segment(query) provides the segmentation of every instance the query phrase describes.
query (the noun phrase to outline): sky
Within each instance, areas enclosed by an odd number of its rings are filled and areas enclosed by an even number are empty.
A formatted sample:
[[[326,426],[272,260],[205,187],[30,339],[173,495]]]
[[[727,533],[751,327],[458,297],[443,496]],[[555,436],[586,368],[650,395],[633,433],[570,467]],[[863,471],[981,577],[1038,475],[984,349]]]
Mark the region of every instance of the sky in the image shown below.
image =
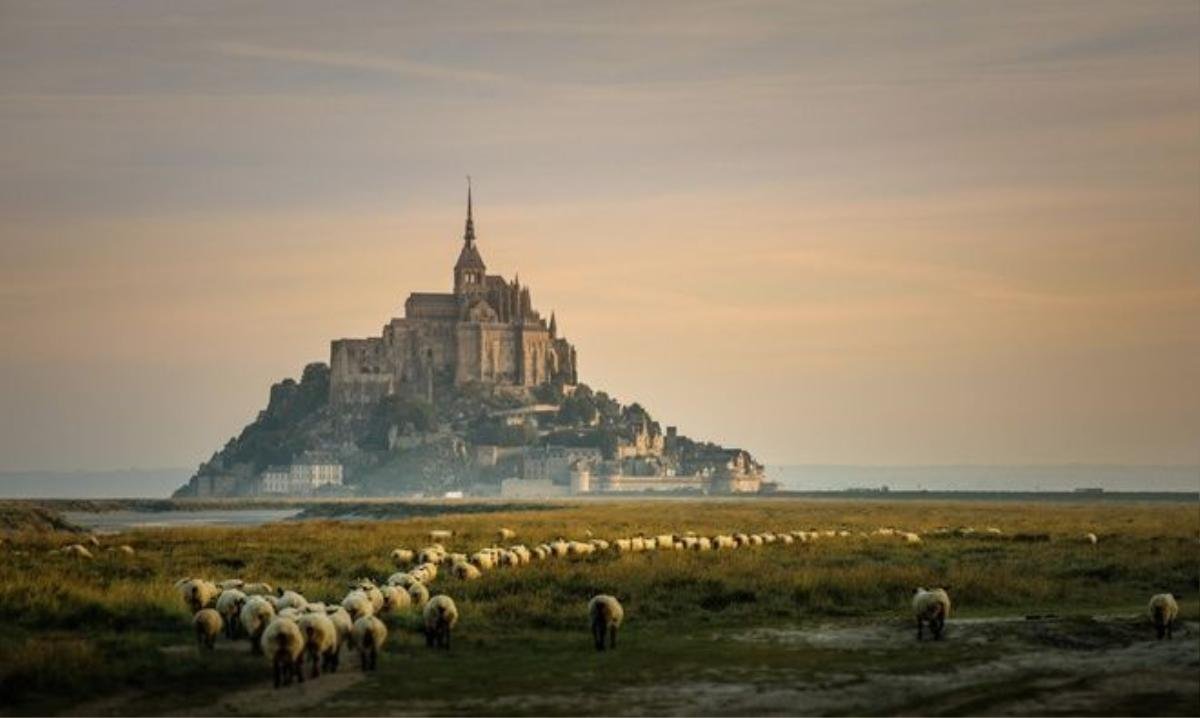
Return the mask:
[[[490,272],[519,277],[579,351],[581,378],[695,437],[747,448],[768,464],[1200,464],[1200,3],[1182,2],[604,2],[0,2],[0,468],[61,470],[198,465],[264,408],[270,384],[328,357],[330,339],[377,335],[411,291],[448,291],[462,233],[466,174],[472,175],[479,246]]]

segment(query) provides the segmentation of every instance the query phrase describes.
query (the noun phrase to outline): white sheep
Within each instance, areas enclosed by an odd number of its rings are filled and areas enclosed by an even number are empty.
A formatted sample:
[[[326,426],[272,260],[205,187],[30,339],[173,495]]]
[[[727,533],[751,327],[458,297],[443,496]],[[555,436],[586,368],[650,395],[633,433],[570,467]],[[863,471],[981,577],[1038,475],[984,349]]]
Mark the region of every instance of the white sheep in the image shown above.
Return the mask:
[[[348,612],[340,606],[327,606],[326,612],[331,621],[334,625],[338,633],[338,637],[339,647],[349,641],[351,637],[353,622]]]
[[[656,536],[656,542],[660,549],[674,546],[675,540],[673,535],[664,534]]]
[[[905,542],[911,544],[917,544],[921,543],[921,538],[918,533],[912,532],[905,532],[901,535],[903,535]]]
[[[1172,593],[1156,594],[1149,601],[1149,614],[1156,630],[1157,638],[1161,641],[1165,636],[1169,641],[1172,637],[1172,625],[1179,613],[1179,608],[1175,597]]]
[[[62,554],[73,558],[90,560],[95,558],[93,553],[87,548],[81,544],[76,543],[65,547],[60,550]]]
[[[430,540],[435,542],[442,541],[449,541],[453,536],[453,531],[449,530],[431,530],[429,533]]]
[[[632,548],[632,544],[631,539],[625,538],[621,539],[615,539],[614,544],[615,550],[619,553],[624,553],[631,552]]]
[[[617,599],[611,595],[601,594],[594,597],[589,601],[588,608],[591,629],[595,645],[597,651],[602,651],[606,649],[605,640],[607,634],[608,642],[608,648],[615,649],[617,632],[623,620],[623,608]]]
[[[352,629],[352,643],[359,652],[362,671],[375,670],[377,661],[378,652],[385,642],[387,635],[387,626],[375,616],[364,616],[354,622]]]
[[[116,550],[120,553],[128,556],[132,556],[136,553],[133,547],[127,544],[119,545]]]
[[[736,548],[737,545],[732,535],[718,535],[710,540],[712,547],[718,549],[731,549]]]
[[[376,613],[384,613],[405,610],[411,607],[411,597],[406,589],[394,586],[384,586],[379,589],[383,597],[384,601],[382,608]]]
[[[203,608],[212,607],[221,590],[215,585],[202,579],[188,579],[177,585],[183,599],[194,614]]]
[[[449,596],[440,594],[431,598],[425,606],[423,612],[424,631],[428,648],[439,647],[449,650],[451,631],[458,621],[458,612],[455,604]]]
[[[1084,534],[1082,538],[1084,542],[1090,543],[1091,545],[1095,545],[1098,543],[1098,539],[1097,534],[1090,532]]]
[[[950,613],[951,605],[949,597],[946,591],[940,588],[929,590],[922,588],[917,588],[914,593],[912,604],[917,624],[917,639],[921,640],[923,636],[923,624],[927,622],[936,641],[941,639],[945,622]]]
[[[258,582],[254,583],[248,583],[240,588],[247,596],[262,595],[274,595],[274,587],[267,583]]]
[[[289,608],[293,608],[301,612],[305,607],[307,603],[306,598],[297,592],[280,588],[278,591],[278,600],[276,603],[277,612]]]
[[[340,642],[336,626],[325,612],[304,613],[296,622],[304,637],[304,649],[312,663],[311,672],[312,679],[320,676],[320,670],[337,671],[340,655]]]
[[[457,578],[464,581],[477,580],[483,575],[477,567],[469,563],[459,563],[452,566],[452,571]]]
[[[497,532],[497,541],[502,542],[509,541],[516,537],[516,533],[514,530],[507,528],[500,528]]]
[[[391,552],[390,556],[393,562],[399,567],[407,566],[415,561],[415,552],[411,550],[407,549],[396,548]]]
[[[348,613],[352,620],[356,621],[360,618],[375,614],[374,606],[367,594],[359,590],[353,590],[342,600],[341,607]]]
[[[569,550],[569,543],[560,538],[550,544],[552,556],[556,558],[567,557]]]
[[[381,612],[384,606],[385,600],[383,594],[373,581],[366,579],[359,579],[350,585],[351,590],[358,590],[366,594],[373,607],[373,613],[377,614]]]
[[[222,591],[215,602],[215,608],[224,621],[226,637],[232,640],[236,638],[239,615],[247,599],[245,592],[235,588]]]
[[[276,614],[273,604],[266,597],[258,596],[250,596],[243,606],[240,616],[240,622],[245,633],[250,640],[252,652],[260,652],[260,639],[265,629]]]
[[[285,683],[290,684],[293,678],[303,683],[303,654],[306,641],[296,621],[282,616],[276,616],[267,626],[261,637],[261,650],[272,662],[275,688]]]
[[[241,589],[246,583],[241,579],[227,579],[216,582],[217,587],[223,590],[236,589]]]
[[[493,553],[481,551],[471,555],[470,560],[471,565],[472,564],[481,570],[489,570],[494,568],[495,562]]]
[[[796,541],[795,537],[790,534],[786,533],[782,533],[777,536],[779,542],[785,545],[792,545]]]
[[[387,585],[405,589],[414,583],[421,582],[411,574],[407,572],[393,573],[386,581]]]
[[[213,649],[217,634],[221,632],[223,625],[222,616],[213,608],[203,608],[193,616],[193,623],[199,647]]]
[[[428,603],[430,596],[428,589],[421,583],[415,583],[408,587],[408,592],[410,596],[412,605],[417,608],[422,608]]]
[[[436,579],[438,574],[438,568],[435,563],[425,562],[420,564],[408,573],[413,576],[419,581],[423,583],[429,583]]]

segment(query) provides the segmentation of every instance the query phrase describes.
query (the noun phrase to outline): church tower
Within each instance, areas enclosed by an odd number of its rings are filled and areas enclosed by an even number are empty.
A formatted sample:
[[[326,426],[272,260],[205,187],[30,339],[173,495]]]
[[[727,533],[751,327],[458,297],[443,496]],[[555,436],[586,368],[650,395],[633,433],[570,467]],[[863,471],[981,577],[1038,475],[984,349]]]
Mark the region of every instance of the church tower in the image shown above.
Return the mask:
[[[485,292],[484,281],[486,267],[476,246],[472,210],[472,198],[470,181],[468,176],[468,195],[467,214],[462,248],[454,269],[454,293],[460,296]]]

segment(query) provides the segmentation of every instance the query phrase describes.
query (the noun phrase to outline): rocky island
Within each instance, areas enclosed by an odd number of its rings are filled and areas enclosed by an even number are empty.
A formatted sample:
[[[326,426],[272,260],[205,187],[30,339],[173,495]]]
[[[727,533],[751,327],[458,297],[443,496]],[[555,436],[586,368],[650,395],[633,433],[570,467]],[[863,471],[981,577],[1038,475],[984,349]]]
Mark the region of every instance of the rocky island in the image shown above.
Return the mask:
[[[722,494],[757,492],[763,490],[763,468],[747,451],[691,440],[670,426],[664,428],[639,403],[626,404],[579,381],[577,351],[559,332],[556,316],[545,317],[534,308],[529,287],[488,272],[476,240],[470,189],[462,246],[453,269],[453,292],[410,294],[405,303],[405,317],[390,319],[378,337],[333,340],[328,363],[307,364],[298,382],[290,378],[271,386],[267,408],[204,464],[175,497],[270,496],[549,496],[643,492]]]

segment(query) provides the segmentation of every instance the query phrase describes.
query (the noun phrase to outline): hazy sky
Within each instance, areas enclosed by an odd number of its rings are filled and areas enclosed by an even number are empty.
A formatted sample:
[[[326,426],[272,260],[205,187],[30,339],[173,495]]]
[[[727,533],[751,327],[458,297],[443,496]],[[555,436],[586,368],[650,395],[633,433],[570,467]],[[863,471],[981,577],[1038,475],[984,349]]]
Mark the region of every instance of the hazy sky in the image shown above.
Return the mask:
[[[1200,463],[1200,6],[1197,2],[1002,2],[558,3],[0,2],[0,469],[196,465],[264,407],[269,384],[327,357],[329,339],[377,334],[411,291],[447,291],[462,232],[464,174],[474,176],[479,245],[490,269],[532,284],[534,301],[579,348],[582,380],[646,407],[690,435],[748,448],[769,463]]]

